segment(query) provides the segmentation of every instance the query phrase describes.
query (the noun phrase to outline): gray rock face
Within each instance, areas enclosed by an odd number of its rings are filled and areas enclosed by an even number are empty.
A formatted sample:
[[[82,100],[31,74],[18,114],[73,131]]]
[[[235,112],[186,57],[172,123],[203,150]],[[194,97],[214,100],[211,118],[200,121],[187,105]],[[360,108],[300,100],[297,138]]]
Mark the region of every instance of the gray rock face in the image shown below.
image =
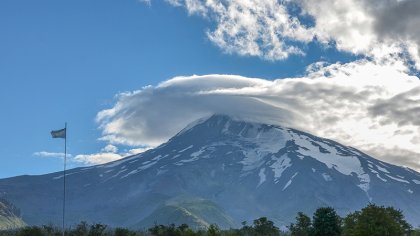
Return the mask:
[[[172,199],[205,199],[212,210],[200,210],[191,220],[211,219],[201,224],[219,223],[226,227],[234,226],[245,220],[249,221],[265,215],[280,225],[286,225],[293,221],[299,210],[311,215],[320,206],[332,206],[342,215],[361,208],[370,202],[382,205],[393,206],[402,210],[409,221],[416,225],[420,222],[420,174],[410,169],[388,164],[373,158],[355,149],[330,140],[321,138],[293,129],[269,125],[238,121],[222,115],[215,115],[209,118],[198,121],[183,130],[164,144],[152,150],[117,161],[92,167],[71,169],[67,173],[68,224],[75,224],[83,220],[106,223],[112,225],[146,227],[141,222],[150,222],[152,216],[173,209]],[[10,200],[21,209],[23,218],[29,224],[60,223],[62,191],[62,172],[38,176],[22,176],[0,180],[0,194]]]

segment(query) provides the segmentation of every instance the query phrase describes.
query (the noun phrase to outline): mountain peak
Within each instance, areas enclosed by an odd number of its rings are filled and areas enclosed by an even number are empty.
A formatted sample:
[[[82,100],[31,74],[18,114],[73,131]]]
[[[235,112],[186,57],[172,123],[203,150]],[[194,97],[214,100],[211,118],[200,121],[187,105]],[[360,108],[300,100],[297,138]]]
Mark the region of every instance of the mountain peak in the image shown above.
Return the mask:
[[[176,217],[193,216],[193,222],[204,221],[208,223],[225,221],[228,226],[230,217],[237,222],[254,219],[264,215],[274,219],[279,224],[289,224],[298,211],[312,214],[315,209],[321,206],[333,206],[343,215],[363,207],[369,202],[396,207],[403,210],[410,222],[420,222],[420,209],[416,206],[420,205],[420,174],[412,171],[377,160],[355,149],[332,141],[290,128],[237,119],[230,116],[217,114],[195,121],[167,142],[154,149],[114,162],[96,166],[67,170],[68,192],[72,194],[69,221],[75,223],[80,221],[76,214],[89,213],[90,221],[99,221],[113,225],[128,226],[145,224],[159,215],[175,212]],[[0,180],[0,191],[21,209],[28,224],[44,224],[59,218],[61,202],[55,197],[61,194],[62,173],[55,173],[48,175]],[[168,204],[179,196],[190,196],[194,199],[206,199],[210,203],[198,201],[180,201],[184,204]],[[33,186],[39,186],[36,192]],[[115,217],[116,212],[122,212]]]
[[[185,128],[176,135],[176,136],[195,133],[201,133],[201,135],[225,135],[247,137],[256,137],[259,133],[268,131],[273,128],[279,130],[284,129],[279,126],[270,125],[257,122],[237,117],[233,117],[228,115],[222,114],[215,114],[197,120],[191,123]]]

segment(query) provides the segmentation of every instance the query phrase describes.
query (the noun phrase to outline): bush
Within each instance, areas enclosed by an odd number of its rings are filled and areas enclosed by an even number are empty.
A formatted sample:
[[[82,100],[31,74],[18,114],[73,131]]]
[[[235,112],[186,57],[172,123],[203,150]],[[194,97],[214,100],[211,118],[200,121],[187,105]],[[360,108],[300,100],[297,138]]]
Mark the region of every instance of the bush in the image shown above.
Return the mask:
[[[116,228],[114,232],[114,235],[117,236],[135,236],[136,234],[136,233],[124,228]]]
[[[44,236],[42,229],[36,226],[32,226],[30,227],[26,227],[18,231],[17,236]]]

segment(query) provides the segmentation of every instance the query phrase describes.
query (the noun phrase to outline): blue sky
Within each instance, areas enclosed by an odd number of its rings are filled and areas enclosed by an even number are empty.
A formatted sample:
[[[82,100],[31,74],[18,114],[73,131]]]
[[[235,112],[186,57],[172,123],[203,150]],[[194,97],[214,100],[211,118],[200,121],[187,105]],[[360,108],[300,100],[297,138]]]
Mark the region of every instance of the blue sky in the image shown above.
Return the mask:
[[[298,44],[306,55],[291,55],[283,59],[268,59],[263,56],[248,55],[226,50],[209,38],[207,32],[217,28],[220,22],[196,13],[179,1],[179,6],[172,2],[154,1],[150,5],[135,0],[115,1],[106,0],[96,1],[53,1],[5,0],[0,2],[0,87],[2,114],[0,118],[0,129],[2,133],[0,141],[0,178],[25,174],[39,174],[62,170],[62,160],[58,158],[33,155],[37,152],[62,152],[63,140],[51,139],[49,132],[54,129],[60,129],[68,121],[68,152],[75,156],[79,154],[97,153],[109,143],[98,140],[104,131],[95,120],[97,113],[113,107],[118,100],[115,96],[121,92],[137,90],[148,85],[156,86],[160,83],[177,76],[205,75],[210,74],[229,74],[269,80],[291,77],[302,77],[307,74],[306,67],[311,64],[320,61],[345,64],[366,57],[366,53],[355,53],[346,46],[340,48],[332,41],[328,43],[314,40]],[[143,145],[126,145],[114,142],[121,152]],[[69,162],[71,167],[86,165],[83,163]]]

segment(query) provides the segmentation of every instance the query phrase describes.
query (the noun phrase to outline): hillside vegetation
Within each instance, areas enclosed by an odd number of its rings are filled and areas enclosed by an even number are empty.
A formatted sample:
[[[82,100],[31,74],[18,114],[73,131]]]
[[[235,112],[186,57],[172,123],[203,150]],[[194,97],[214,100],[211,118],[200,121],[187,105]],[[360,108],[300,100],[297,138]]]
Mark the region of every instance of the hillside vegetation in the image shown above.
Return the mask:
[[[25,226],[25,224],[21,218],[20,217],[20,211],[13,205],[6,200],[0,198],[0,230],[6,230],[11,229],[20,228]]]
[[[411,225],[407,223],[402,212],[391,207],[386,207],[370,204],[360,211],[353,212],[342,219],[332,207],[322,207],[317,209],[311,218],[301,212],[298,213],[294,223],[290,224],[285,231],[280,230],[272,221],[265,217],[262,217],[253,221],[252,225],[248,225],[247,222],[242,222],[242,227],[238,229],[221,230],[216,224],[211,224],[202,229],[191,229],[189,225],[184,223],[177,226],[175,224],[165,225],[155,225],[147,229],[137,231],[124,228],[111,228],[106,225],[100,224],[90,224],[82,222],[76,226],[66,230],[65,235],[70,236],[176,236],[382,236],[386,235],[393,236],[420,236],[420,229],[414,229]],[[59,227],[43,225],[45,226],[37,226],[25,227],[14,230],[6,230],[0,231],[0,235],[5,236],[60,236],[62,232]]]

